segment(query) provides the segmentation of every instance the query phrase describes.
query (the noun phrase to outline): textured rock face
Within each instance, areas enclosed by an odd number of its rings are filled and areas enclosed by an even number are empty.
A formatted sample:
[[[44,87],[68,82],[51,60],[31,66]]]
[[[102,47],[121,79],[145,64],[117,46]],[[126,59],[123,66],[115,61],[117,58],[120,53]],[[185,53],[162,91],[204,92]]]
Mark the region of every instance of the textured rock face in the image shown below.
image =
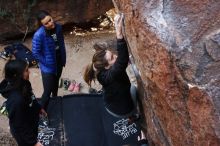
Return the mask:
[[[55,20],[62,24],[71,23],[83,23],[95,18],[103,14],[107,11],[113,7],[111,0],[54,0],[27,0],[0,0],[0,40],[4,40],[5,38],[14,36],[22,33],[24,34],[28,25],[29,31],[33,31],[36,27],[33,18],[38,10],[46,10],[51,13],[51,14]]]
[[[220,60],[220,5],[220,1],[216,0],[199,0],[195,1],[177,0],[168,1],[156,0],[115,0],[118,9],[125,14],[125,32],[133,55],[137,66],[139,70],[145,92],[142,97],[147,126],[147,135],[152,145],[181,146],[215,146],[220,145]]]

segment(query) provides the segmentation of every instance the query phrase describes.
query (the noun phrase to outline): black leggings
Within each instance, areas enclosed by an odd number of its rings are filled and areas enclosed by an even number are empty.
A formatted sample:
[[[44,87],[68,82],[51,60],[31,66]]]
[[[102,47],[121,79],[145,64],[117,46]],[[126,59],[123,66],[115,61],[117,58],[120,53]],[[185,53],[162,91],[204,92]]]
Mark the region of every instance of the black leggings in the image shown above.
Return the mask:
[[[47,107],[49,103],[49,100],[52,92],[52,97],[53,97],[57,96],[58,90],[59,78],[61,77],[62,71],[62,67],[58,69],[57,74],[56,76],[56,74],[48,73],[41,72],[42,75],[43,87],[44,90],[41,98],[41,104],[44,109],[47,110]]]

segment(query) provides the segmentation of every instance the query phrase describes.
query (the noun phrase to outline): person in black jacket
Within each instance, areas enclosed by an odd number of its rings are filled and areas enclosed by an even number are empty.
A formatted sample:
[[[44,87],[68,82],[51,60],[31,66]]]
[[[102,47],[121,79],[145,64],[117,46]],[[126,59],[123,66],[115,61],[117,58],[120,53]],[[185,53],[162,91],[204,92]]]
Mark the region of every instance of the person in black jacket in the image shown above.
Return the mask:
[[[5,77],[1,83],[0,84],[0,93],[7,99],[6,102],[6,109],[8,113],[9,123],[11,133],[17,142],[19,146],[42,146],[42,145],[38,140],[37,138],[38,134],[38,128],[39,114],[42,113],[46,115],[46,113],[41,107],[38,103],[32,91],[31,83],[29,81],[29,74],[28,65],[25,61],[21,60],[9,60],[6,64],[4,69],[4,73]]]
[[[84,80],[90,87],[93,80],[94,82],[96,78],[103,87],[105,108],[106,108],[108,112],[114,116],[122,118],[126,118],[130,116],[134,113],[135,106],[133,101],[131,97],[130,90],[131,84],[128,76],[126,72],[126,67],[127,69],[129,59],[129,55],[127,45],[123,37],[122,31],[122,27],[123,15],[118,14],[115,18],[115,25],[117,42],[116,47],[117,45],[117,55],[112,52],[114,45],[107,45],[104,43],[101,45],[95,43],[94,47],[96,51],[92,59],[92,63],[88,65],[85,71],[84,76]]]

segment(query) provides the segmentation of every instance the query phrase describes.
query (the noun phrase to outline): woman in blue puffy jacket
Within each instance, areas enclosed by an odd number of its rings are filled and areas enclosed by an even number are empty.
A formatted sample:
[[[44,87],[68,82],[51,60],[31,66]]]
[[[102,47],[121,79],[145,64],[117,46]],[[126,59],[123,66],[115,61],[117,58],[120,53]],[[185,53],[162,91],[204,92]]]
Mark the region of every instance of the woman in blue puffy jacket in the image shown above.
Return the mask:
[[[66,54],[64,40],[62,29],[61,25],[58,24],[53,21],[53,19],[50,14],[46,11],[41,10],[43,11],[40,11],[37,17],[39,25],[40,25],[39,29],[35,32],[32,42],[32,51],[35,58],[38,61],[40,68],[42,76],[43,85],[44,91],[43,91],[41,103],[44,109],[47,110],[47,108],[51,94],[52,94],[52,97],[57,96],[58,89],[59,79],[61,76],[63,67],[65,66],[66,62]]]

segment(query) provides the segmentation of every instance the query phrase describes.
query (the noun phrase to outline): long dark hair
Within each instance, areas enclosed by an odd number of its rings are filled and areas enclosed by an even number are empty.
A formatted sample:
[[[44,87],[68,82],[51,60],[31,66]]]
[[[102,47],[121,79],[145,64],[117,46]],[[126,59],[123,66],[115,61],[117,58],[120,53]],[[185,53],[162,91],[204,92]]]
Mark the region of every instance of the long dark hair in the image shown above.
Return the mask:
[[[95,50],[95,54],[94,54],[92,59],[92,63],[88,65],[87,66],[84,73],[84,77],[83,77],[86,83],[91,87],[92,80],[93,81],[95,81],[96,77],[96,76],[100,71],[105,69],[106,66],[108,66],[108,62],[105,57],[106,51],[106,50],[110,50],[111,52],[116,53],[116,42],[111,40],[109,40],[109,41],[97,43],[93,46]]]
[[[18,59],[14,60],[10,60],[5,64],[4,71],[5,80],[9,83],[10,83],[11,88],[15,89],[19,89],[25,97],[28,93],[28,90],[30,90],[31,86],[29,81],[24,80],[23,75],[25,70],[28,66],[27,62],[23,60],[19,60]]]
[[[39,10],[41,11],[38,11],[37,15],[38,27],[42,26],[41,20],[45,18],[47,16],[51,16],[50,13],[44,10]]]

